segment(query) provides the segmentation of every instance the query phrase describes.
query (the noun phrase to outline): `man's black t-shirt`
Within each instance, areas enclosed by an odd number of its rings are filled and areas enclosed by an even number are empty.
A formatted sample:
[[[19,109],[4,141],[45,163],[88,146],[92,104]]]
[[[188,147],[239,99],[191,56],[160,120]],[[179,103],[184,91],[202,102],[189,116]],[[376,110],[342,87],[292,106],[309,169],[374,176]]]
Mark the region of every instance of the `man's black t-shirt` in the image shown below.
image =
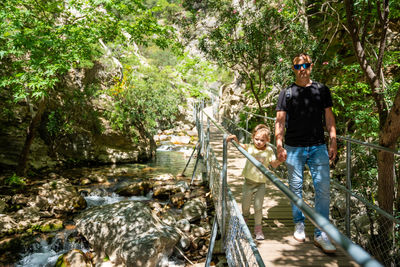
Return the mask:
[[[299,147],[319,145],[325,143],[324,136],[324,120],[325,108],[333,107],[331,95],[329,88],[322,84],[313,81],[310,86],[305,87],[301,87],[295,84],[280,92],[276,111],[285,111],[287,115],[286,118],[285,144],[292,146]]]

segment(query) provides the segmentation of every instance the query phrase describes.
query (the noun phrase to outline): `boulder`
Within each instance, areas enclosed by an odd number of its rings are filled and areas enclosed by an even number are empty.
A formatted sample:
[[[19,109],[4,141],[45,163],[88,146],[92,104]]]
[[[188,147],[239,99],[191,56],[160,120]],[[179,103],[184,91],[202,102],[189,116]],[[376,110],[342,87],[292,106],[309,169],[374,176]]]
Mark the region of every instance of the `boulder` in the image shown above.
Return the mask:
[[[77,229],[89,242],[99,260],[108,257],[114,266],[157,266],[163,257],[171,255],[173,249],[181,237],[174,228],[164,224],[152,213],[150,208],[147,204],[136,201],[123,201],[118,203],[93,208],[86,211],[79,215],[76,220],[76,225]]]
[[[89,267],[93,266],[89,259],[88,260],[85,254],[85,253],[80,250],[76,249],[74,249],[60,256],[57,260],[55,267]]]
[[[119,195],[124,196],[145,196],[150,191],[151,187],[151,183],[147,180],[136,180],[131,183],[130,184],[117,189],[115,192]]]
[[[202,197],[192,199],[185,203],[182,209],[182,218],[186,219],[191,222],[198,220],[207,216],[207,206],[206,199]]]
[[[70,184],[68,180],[62,178],[57,180],[51,181],[42,185],[38,189],[37,195],[30,204],[30,206],[35,207],[42,211],[49,211],[53,213],[73,213],[86,208],[86,203],[85,199],[81,196],[76,188]]]

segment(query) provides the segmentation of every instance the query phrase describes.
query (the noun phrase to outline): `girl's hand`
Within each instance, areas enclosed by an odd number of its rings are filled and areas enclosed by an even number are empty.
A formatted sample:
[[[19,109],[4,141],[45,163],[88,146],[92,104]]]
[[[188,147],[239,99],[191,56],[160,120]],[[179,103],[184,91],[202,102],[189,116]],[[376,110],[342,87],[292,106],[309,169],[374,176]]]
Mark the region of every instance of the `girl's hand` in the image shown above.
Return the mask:
[[[239,143],[238,139],[237,139],[236,135],[229,135],[227,138],[227,142],[231,142],[233,140],[238,143]]]

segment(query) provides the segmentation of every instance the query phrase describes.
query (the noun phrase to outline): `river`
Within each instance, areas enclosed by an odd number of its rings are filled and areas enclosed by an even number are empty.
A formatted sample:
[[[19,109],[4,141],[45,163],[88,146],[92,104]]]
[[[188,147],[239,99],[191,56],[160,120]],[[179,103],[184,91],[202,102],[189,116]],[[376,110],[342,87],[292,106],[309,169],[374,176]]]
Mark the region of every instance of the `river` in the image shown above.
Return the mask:
[[[151,191],[147,196],[129,197],[129,198],[120,196],[113,192],[118,185],[125,182],[133,176],[138,177],[150,177],[166,173],[170,173],[174,175],[179,175],[184,170],[192,151],[192,147],[164,145],[157,148],[155,160],[144,164],[125,164],[109,166],[93,167],[89,172],[107,176],[109,183],[106,185],[91,185],[80,188],[81,192],[90,192],[85,195],[85,199],[89,208],[95,206],[110,204],[124,200],[149,200],[152,196]],[[22,256],[21,260],[15,266],[33,267],[37,267],[41,266],[46,267],[54,266],[59,256],[72,249],[79,249],[85,252],[89,252],[89,247],[84,240],[76,238],[76,231],[68,229],[63,230],[50,236],[44,236],[32,244]],[[185,171],[185,176],[191,176],[195,165],[195,160],[193,157]],[[88,172],[88,167],[78,169],[73,169],[70,173],[75,175]],[[172,259],[166,259],[168,266],[182,266]],[[68,170],[62,175],[68,178]],[[109,174],[115,173],[114,177]]]

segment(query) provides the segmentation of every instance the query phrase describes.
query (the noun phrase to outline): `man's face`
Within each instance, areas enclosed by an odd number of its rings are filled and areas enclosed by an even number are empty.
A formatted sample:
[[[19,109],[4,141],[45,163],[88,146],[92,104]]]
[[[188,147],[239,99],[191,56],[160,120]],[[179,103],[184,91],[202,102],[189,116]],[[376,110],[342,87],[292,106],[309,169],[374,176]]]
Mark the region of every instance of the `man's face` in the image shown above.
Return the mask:
[[[306,57],[302,56],[304,57],[297,57],[293,60],[293,64],[292,68],[295,74],[297,79],[310,79],[311,72],[313,65],[311,62],[310,58]],[[298,69],[294,68],[296,67],[300,69]],[[308,69],[307,66],[307,65],[309,65]],[[306,66],[303,65],[306,64]]]

